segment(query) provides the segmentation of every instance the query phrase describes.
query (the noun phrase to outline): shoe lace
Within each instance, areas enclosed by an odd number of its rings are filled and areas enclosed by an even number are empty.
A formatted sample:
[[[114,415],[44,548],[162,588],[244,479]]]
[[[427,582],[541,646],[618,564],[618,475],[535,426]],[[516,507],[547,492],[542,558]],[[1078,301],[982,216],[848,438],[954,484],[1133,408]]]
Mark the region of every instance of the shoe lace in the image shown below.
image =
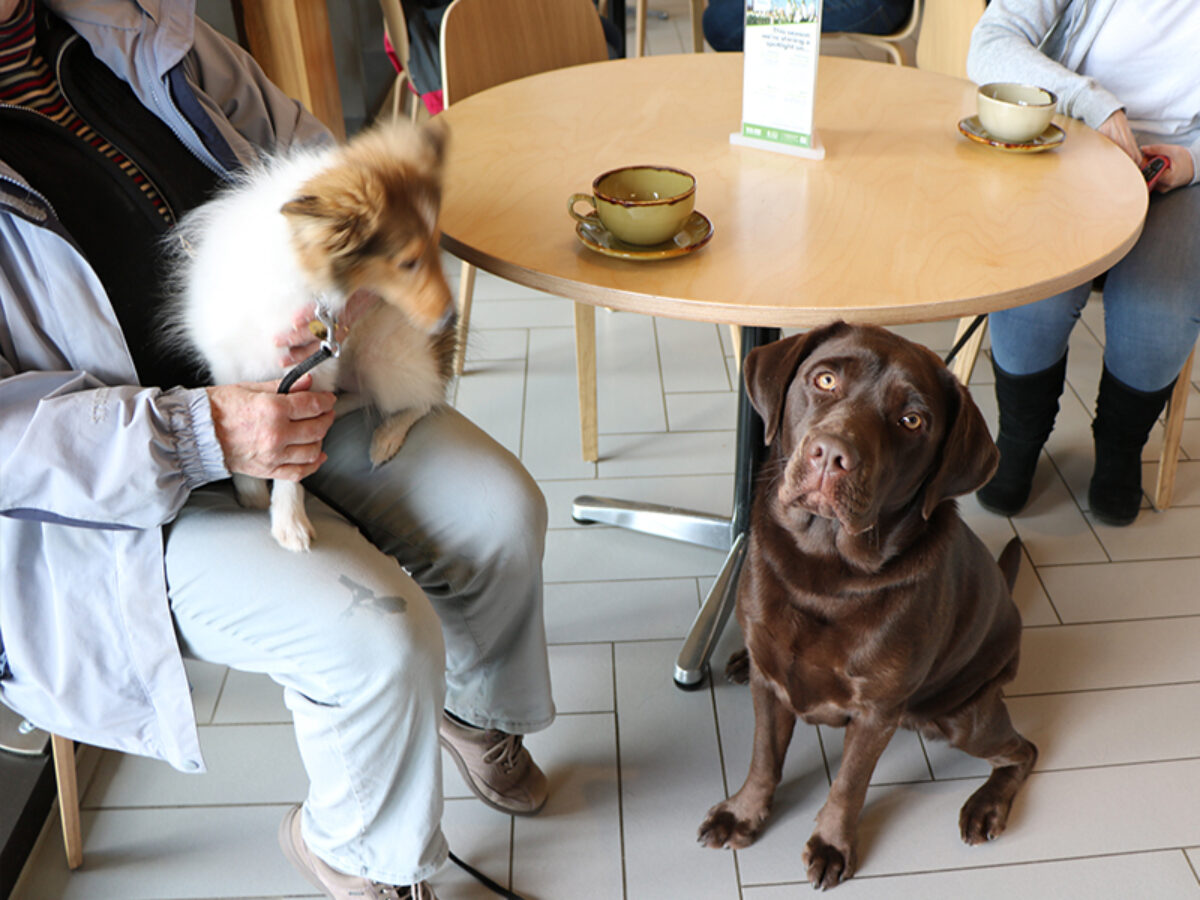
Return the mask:
[[[521,735],[509,734],[499,731],[490,731],[488,737],[494,738],[494,742],[483,755],[482,760],[489,765],[499,765],[507,770],[511,770],[517,765],[522,749],[522,743],[523,739]]]

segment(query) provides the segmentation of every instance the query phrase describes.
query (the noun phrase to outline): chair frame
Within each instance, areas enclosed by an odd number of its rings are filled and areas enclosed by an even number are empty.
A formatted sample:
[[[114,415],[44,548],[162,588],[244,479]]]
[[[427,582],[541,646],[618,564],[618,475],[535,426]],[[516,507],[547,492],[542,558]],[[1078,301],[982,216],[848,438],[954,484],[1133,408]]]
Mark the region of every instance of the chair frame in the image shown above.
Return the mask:
[[[882,50],[888,55],[891,62],[897,65],[908,65],[912,61],[906,48],[903,43],[915,33],[922,16],[922,0],[914,0],[910,16],[895,32],[885,35],[879,35],[854,32],[832,32],[828,34],[851,39],[852,41]]]
[[[608,58],[607,44],[595,5],[589,0],[555,0],[544,8],[561,14],[564,27],[563,39],[540,57],[523,52],[518,39],[526,37],[531,17],[504,13],[505,21],[526,24],[514,33],[512,41],[492,41],[492,45],[503,48],[497,53],[489,52],[487,36],[473,35],[470,20],[461,20],[464,2],[468,8],[478,0],[456,0],[446,10],[441,33],[441,55],[443,99],[447,107],[483,89],[518,78],[565,66],[603,61]],[[581,453],[586,462],[598,460],[598,431],[595,332],[595,308],[589,304],[575,302],[574,314]],[[463,374],[476,272],[473,265],[464,260],[462,264],[457,301],[457,346],[453,366],[455,374]],[[459,31],[463,31],[463,43],[479,49],[470,59],[455,57],[451,45]],[[504,0],[488,0],[490,13]],[[484,70],[489,62],[493,62],[502,73]],[[566,5],[576,3],[578,14]],[[527,5],[536,4],[541,0],[525,0]]]

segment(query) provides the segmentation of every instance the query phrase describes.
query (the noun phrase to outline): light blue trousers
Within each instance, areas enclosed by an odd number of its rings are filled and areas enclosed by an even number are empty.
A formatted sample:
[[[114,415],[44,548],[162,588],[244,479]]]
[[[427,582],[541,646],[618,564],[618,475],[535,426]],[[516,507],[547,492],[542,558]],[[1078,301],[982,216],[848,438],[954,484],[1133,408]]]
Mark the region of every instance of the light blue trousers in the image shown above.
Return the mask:
[[[447,846],[441,831],[442,791],[438,726],[443,706],[471,723],[519,734],[543,729],[553,718],[542,608],[541,568],[546,522],[545,498],[517,460],[461,415],[448,409],[428,415],[413,428],[398,456],[374,470],[368,459],[371,418],[361,410],[338,419],[323,444],[330,459],[305,482],[316,541],[307,555],[283,550],[270,535],[267,512],[238,507],[228,482],[197,491],[167,533],[166,560],[171,606],[185,655],[246,671],[265,673],[282,685],[310,786],[304,805],[303,834],[312,851],[340,871],[391,884],[411,884],[429,877],[445,861]]]
[[[1142,235],[1130,252],[1107,272],[1103,292],[1105,319],[1104,363],[1109,372],[1127,386],[1149,393],[1163,388],[1174,381],[1200,335],[1200,185],[1193,185],[1164,194],[1152,194]],[[993,357],[1002,370],[1020,376],[1040,371],[1056,363],[1066,351],[1069,335],[1089,297],[1090,283],[1038,302],[989,315]]]

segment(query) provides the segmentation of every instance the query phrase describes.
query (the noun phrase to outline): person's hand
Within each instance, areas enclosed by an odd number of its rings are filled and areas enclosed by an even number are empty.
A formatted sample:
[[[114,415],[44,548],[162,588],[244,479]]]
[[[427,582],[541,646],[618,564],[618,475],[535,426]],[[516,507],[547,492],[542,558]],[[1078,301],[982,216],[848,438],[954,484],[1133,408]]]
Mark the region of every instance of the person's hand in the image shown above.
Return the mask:
[[[321,449],[321,444],[334,419],[333,409],[335,397],[331,392],[310,391],[312,376],[307,374],[296,383],[291,393],[284,395],[276,393],[279,382],[263,382],[214,386],[207,389],[217,438],[223,450],[229,472],[263,478],[299,481],[316,471],[327,458]]]
[[[285,367],[295,366],[306,359],[318,350],[320,341],[310,330],[309,324],[316,318],[316,302],[307,305],[297,313],[292,322],[292,329],[276,336],[274,345],[283,349],[279,364]],[[379,298],[369,291],[360,290],[351,295],[338,317],[335,337],[339,342],[345,339],[351,327]]]
[[[1113,113],[1096,129],[1115,143],[1136,163],[1141,166],[1143,157],[1142,152],[1130,127],[1124,110],[1119,109]]]
[[[1145,156],[1158,155],[1167,157],[1170,161],[1169,166],[1162,174],[1153,190],[1164,193],[1178,187],[1189,185],[1195,176],[1193,157],[1186,148],[1177,145],[1165,144],[1150,144],[1140,147]]]

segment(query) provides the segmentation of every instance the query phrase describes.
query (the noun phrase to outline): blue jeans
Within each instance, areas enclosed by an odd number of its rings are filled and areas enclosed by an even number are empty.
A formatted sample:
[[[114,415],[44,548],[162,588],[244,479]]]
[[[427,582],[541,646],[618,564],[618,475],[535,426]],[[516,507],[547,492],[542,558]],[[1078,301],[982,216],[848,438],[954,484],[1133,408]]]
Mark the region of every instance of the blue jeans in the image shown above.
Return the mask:
[[[1152,393],[1169,385],[1177,376],[1200,335],[1200,185],[1192,185],[1164,194],[1152,194],[1142,235],[1130,252],[1107,272],[1104,288],[1105,336],[1104,364],[1110,373],[1128,387]],[[1002,370],[1016,376],[1042,371],[1057,362],[1067,350],[1068,338],[1090,293],[1089,283],[1041,301],[989,315],[993,359]]]
[[[856,32],[874,34],[888,34],[894,32],[906,21],[912,10],[912,0],[824,0],[822,12],[822,32]],[[746,5],[745,0],[709,0],[702,17],[702,28],[706,40],[716,51],[741,51],[743,47],[744,21]]]

